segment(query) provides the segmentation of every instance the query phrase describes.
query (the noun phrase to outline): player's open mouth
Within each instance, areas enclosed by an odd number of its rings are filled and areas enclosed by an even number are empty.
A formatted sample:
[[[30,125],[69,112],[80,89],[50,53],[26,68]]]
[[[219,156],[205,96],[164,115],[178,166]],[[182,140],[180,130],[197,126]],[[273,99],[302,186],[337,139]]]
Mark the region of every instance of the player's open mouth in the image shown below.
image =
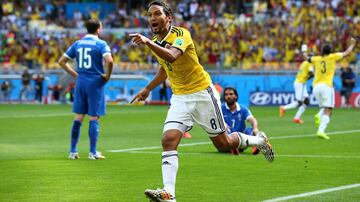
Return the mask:
[[[153,29],[154,29],[158,28],[159,24],[160,23],[152,23],[151,25]]]

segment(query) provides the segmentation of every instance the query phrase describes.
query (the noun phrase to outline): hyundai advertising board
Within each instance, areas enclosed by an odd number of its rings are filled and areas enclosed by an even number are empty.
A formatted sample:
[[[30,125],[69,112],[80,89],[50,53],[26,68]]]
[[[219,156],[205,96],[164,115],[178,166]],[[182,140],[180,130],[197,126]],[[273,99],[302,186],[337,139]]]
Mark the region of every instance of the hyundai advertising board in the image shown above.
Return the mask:
[[[295,100],[295,94],[292,92],[251,92],[250,95],[250,105],[253,106],[274,106],[285,105],[290,103]],[[350,105],[353,107],[360,108],[360,93],[353,93],[350,100]],[[335,94],[335,107],[340,107],[341,105],[341,97],[338,91]],[[309,98],[310,98],[310,106],[317,106],[318,104],[314,95],[312,93]]]

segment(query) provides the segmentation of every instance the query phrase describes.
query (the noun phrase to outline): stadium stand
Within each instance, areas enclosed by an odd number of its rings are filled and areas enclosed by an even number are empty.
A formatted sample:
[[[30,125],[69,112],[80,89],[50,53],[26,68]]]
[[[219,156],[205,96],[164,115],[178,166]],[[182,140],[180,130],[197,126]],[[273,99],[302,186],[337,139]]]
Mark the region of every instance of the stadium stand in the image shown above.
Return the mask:
[[[295,74],[302,59],[300,51],[300,45],[306,43],[312,53],[318,53],[318,49],[324,43],[330,43],[334,50],[344,50],[350,38],[350,30],[354,36],[360,36],[360,1],[351,0],[343,1],[334,0],[324,1],[311,0],[307,1],[293,0],[271,1],[231,0],[218,1],[210,0],[177,0],[169,2],[175,11],[174,25],[185,27],[191,31],[201,64],[214,75],[221,74],[253,74],[262,75],[277,74],[286,75]],[[85,20],[89,18],[100,18],[103,23],[104,31],[102,38],[108,42],[112,51],[115,64],[114,73],[139,74],[155,73],[157,66],[157,61],[147,47],[135,47],[130,40],[128,33],[139,32],[147,36],[151,35],[147,26],[146,5],[150,0],[90,1],[68,1],[60,0],[52,1],[42,0],[34,2],[30,0],[18,1],[4,0],[0,8],[0,74],[11,74],[20,75],[27,68],[32,73],[44,72],[48,75],[55,73],[60,77],[63,72],[56,61],[70,44],[83,36],[85,32],[83,26]],[[340,67],[352,65],[356,74],[360,73],[360,54],[358,50],[352,56],[342,61]],[[18,82],[13,82],[12,92],[16,87]],[[52,80],[51,85],[55,85],[58,80]]]
[[[236,1],[235,6],[233,1],[224,1],[213,4],[214,1],[179,0],[171,2],[176,11],[174,24],[186,27],[192,31],[201,63],[208,68],[254,70],[281,70],[296,69],[302,58],[298,48],[305,42],[313,53],[325,42],[331,43],[334,49],[343,50],[350,36],[349,30],[354,30],[356,35],[360,35],[359,16],[360,1],[354,1],[302,1]],[[38,1],[34,4],[30,1],[22,1],[16,2],[6,1],[2,4],[0,58],[2,69],[40,68],[43,70],[60,68],[55,62],[70,43],[82,36],[83,21],[91,17],[100,17],[104,23],[105,31],[104,38],[110,42],[114,55],[116,64],[124,71],[141,70],[150,70],[156,68],[155,61],[147,49],[134,48],[126,35],[135,28],[141,31],[145,31],[147,26],[146,19],[145,1],[133,1],[81,3],[69,1]],[[359,55],[354,54],[350,59],[343,61],[347,63],[355,63]]]

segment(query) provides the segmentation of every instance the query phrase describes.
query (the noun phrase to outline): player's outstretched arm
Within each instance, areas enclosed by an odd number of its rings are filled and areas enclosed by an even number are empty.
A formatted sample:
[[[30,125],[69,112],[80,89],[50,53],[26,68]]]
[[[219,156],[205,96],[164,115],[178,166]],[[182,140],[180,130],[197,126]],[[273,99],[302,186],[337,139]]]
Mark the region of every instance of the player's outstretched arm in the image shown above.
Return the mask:
[[[113,68],[113,59],[111,55],[109,54],[108,53],[105,57],[105,64],[106,70],[105,74],[102,75],[104,79],[105,82],[107,82],[110,78]]]
[[[171,63],[175,61],[176,59],[182,55],[182,53],[179,49],[172,47],[168,45],[165,48],[158,45],[146,37],[140,34],[136,33],[137,34],[129,34],[130,37],[133,37],[133,42],[138,45],[144,44],[148,46],[153,52],[161,58]]]
[[[58,62],[61,67],[68,73],[75,78],[77,78],[78,75],[76,71],[72,68],[68,62],[69,60],[70,59],[64,56],[61,56],[61,57]]]
[[[345,57],[351,54],[351,53],[355,47],[356,45],[356,39],[352,37],[351,38],[351,44],[350,45],[343,54],[343,57]]]
[[[161,66],[157,72],[155,76],[151,82],[144,88],[132,99],[130,103],[132,103],[136,101],[143,101],[148,97],[151,90],[162,83],[166,80],[167,76],[165,69]]]

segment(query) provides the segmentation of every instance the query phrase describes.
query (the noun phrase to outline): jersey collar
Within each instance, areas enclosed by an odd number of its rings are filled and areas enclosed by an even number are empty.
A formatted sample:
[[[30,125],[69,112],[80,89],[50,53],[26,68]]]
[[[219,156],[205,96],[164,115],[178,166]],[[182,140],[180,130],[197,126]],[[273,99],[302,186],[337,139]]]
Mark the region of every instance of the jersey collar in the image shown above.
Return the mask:
[[[234,112],[237,112],[241,110],[241,107],[240,106],[236,101],[235,105],[236,103],[236,111]],[[226,102],[225,101],[225,106],[227,110],[231,111],[230,107],[228,106]]]
[[[86,38],[91,38],[98,39],[98,36],[93,34],[87,34],[83,37]]]
[[[169,35],[171,32],[173,26],[171,25],[169,30],[168,31],[168,32],[162,40],[160,41],[156,40],[159,41],[157,42],[161,44],[164,42],[162,41],[166,41],[165,40]]]

